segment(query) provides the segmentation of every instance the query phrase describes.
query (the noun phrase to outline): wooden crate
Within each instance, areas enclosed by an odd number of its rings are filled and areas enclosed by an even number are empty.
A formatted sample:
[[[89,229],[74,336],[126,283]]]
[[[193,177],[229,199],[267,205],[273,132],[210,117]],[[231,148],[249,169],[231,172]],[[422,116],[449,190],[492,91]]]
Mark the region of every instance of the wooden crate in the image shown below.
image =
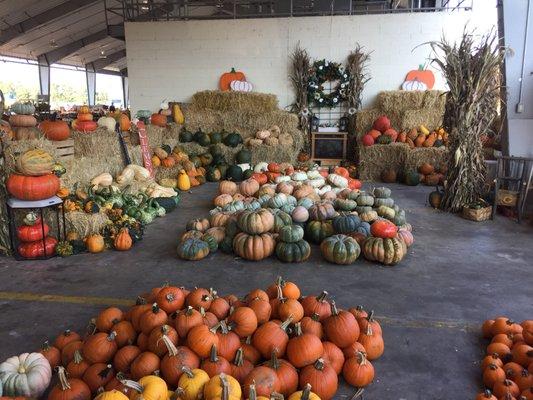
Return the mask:
[[[489,206],[477,209],[472,209],[467,207],[463,207],[462,213],[461,216],[466,219],[479,222],[489,220],[491,217],[492,211],[492,207]]]
[[[64,161],[69,160],[74,158],[74,139],[69,139],[62,141],[51,141],[56,150],[56,154],[58,155],[58,161]]]

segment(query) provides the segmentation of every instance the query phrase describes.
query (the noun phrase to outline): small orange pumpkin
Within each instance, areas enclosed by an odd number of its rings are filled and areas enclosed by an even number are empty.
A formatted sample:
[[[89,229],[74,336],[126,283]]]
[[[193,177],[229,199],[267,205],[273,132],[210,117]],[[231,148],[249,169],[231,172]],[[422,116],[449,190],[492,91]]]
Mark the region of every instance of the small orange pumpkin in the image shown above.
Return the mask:
[[[166,127],[167,123],[167,118],[165,115],[157,113],[153,113],[155,114],[152,114],[151,119],[150,121],[152,125],[155,125],[161,127]]]

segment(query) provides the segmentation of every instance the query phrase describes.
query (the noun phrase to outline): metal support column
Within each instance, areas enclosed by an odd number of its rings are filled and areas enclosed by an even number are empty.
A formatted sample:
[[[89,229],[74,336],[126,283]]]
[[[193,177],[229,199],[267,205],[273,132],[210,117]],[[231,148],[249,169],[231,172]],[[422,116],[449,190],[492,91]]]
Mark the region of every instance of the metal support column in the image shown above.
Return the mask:
[[[43,56],[38,56],[38,68],[40,88],[40,95],[50,95],[50,67],[47,59]]]
[[[128,77],[124,75],[122,77],[123,98],[123,106],[124,108],[128,108],[129,104],[129,88]]]
[[[94,66],[91,64],[87,64],[86,67],[86,80],[87,84],[88,104],[90,106],[94,106],[96,102],[96,72]]]

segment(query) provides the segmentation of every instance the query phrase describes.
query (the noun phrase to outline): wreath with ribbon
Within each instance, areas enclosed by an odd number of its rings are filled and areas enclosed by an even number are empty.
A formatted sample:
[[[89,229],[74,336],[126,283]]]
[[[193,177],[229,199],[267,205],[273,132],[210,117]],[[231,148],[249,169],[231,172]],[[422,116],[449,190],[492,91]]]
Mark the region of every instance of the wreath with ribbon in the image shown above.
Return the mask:
[[[319,60],[314,62],[308,82],[307,87],[308,103],[316,105],[318,107],[327,107],[331,108],[335,107],[347,99],[347,91],[350,80],[350,76],[342,64],[323,60]],[[324,88],[324,83],[330,81],[339,81],[330,93],[326,94]]]

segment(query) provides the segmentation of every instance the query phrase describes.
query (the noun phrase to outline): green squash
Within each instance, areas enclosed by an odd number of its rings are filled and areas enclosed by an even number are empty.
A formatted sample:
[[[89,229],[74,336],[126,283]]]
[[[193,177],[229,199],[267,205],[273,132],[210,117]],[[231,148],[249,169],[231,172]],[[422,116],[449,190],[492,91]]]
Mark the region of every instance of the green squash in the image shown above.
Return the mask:
[[[180,197],[178,194],[177,196],[171,197],[161,197],[155,198],[155,201],[158,205],[159,206],[164,208],[166,213],[168,213],[172,211],[176,208],[180,201]]]
[[[209,167],[206,172],[206,174],[205,176],[207,181],[210,182],[218,182],[221,178],[221,174],[219,169],[215,167]]]
[[[394,265],[400,262],[407,253],[407,247],[404,241],[398,238],[388,238],[384,239],[370,236],[364,240],[362,247],[362,251],[365,258],[370,261],[376,261],[386,265]]]
[[[358,196],[357,195],[356,201],[358,206],[370,206],[370,207],[374,205],[374,201],[375,201],[374,197],[372,195],[364,194],[363,193]]]
[[[297,225],[287,225],[280,228],[278,232],[279,235],[278,238],[281,242],[290,243],[294,243],[302,240],[304,236],[304,232],[303,228]]]
[[[278,242],[275,249],[276,254],[279,259],[284,262],[296,263],[306,261],[309,257],[311,253],[311,249],[309,243],[304,240],[298,240],[300,241],[287,243],[288,242]]]
[[[223,139],[223,143],[228,146],[233,148],[238,146],[238,145],[243,143],[243,139],[242,139],[241,135],[240,135],[236,133],[228,133]]]
[[[221,175],[221,179],[225,179],[227,175],[228,165],[228,164],[224,162],[222,163],[217,163],[216,166],[218,170],[219,170]]]
[[[222,134],[218,132],[212,132],[210,135],[210,140],[212,144],[217,144],[222,142]]]
[[[359,217],[353,214],[349,214],[345,215],[340,215],[334,218],[332,223],[334,229],[336,233],[350,233],[355,231],[361,223],[361,221]]]
[[[420,176],[418,172],[413,170],[406,172],[404,178],[404,183],[410,186],[417,186],[420,182]]]
[[[225,156],[222,154],[214,154],[212,157],[212,164],[217,165],[224,163],[225,165],[226,161]]]
[[[328,237],[323,240],[320,246],[322,256],[328,261],[335,264],[346,265],[351,264],[360,256],[361,248],[354,238],[345,235],[339,234]]]
[[[319,244],[326,238],[334,234],[335,232],[331,220],[320,221],[309,221],[305,229],[305,235],[306,239],[315,244]]]
[[[361,214],[372,211],[373,209],[372,207],[368,206],[357,206],[355,211],[359,214]]]
[[[394,219],[396,213],[395,212],[393,208],[385,206],[379,206],[376,210],[378,215],[382,217],[390,220]]]
[[[232,165],[228,167],[226,174],[226,178],[231,180],[235,182],[239,182],[243,180],[243,172],[241,168],[237,165]]]
[[[207,147],[211,144],[210,137],[206,133],[200,132],[201,133],[197,136],[196,140],[200,146]]]
[[[235,156],[235,162],[238,164],[251,163],[252,158],[252,154],[250,150],[242,148]]]
[[[254,173],[252,169],[248,169],[244,171],[243,172],[243,180],[250,179],[253,174]]]
[[[193,142],[193,134],[185,129],[181,131],[179,135],[179,141],[183,143]]]
[[[209,253],[209,244],[202,240],[194,238],[190,238],[183,241],[178,245],[177,252],[179,257],[186,260],[190,260],[194,261],[204,259]]]
[[[400,226],[405,225],[407,221],[406,220],[405,211],[403,210],[397,211],[392,221],[395,225]]]

